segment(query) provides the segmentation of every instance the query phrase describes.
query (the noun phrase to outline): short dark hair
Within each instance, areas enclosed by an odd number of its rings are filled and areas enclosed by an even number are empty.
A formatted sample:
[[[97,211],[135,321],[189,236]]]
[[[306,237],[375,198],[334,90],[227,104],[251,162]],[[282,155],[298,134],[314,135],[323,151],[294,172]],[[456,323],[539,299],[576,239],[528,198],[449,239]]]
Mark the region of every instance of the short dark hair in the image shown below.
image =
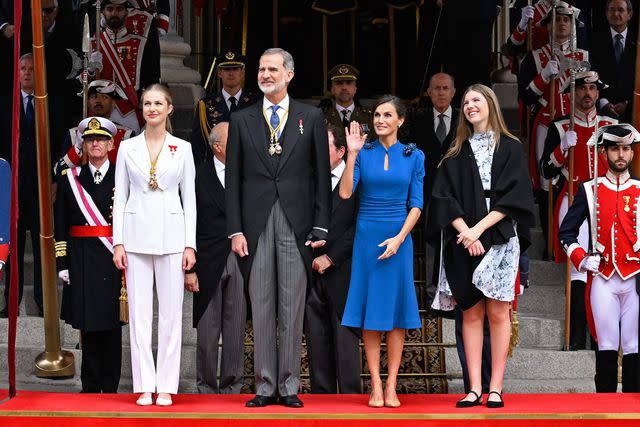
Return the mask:
[[[396,111],[399,118],[404,118],[406,115],[406,107],[399,98],[393,95],[387,94],[379,98],[375,103],[372,109],[374,113],[379,106],[383,104],[389,103],[393,105]]]
[[[633,12],[633,8],[632,4],[630,0],[625,0],[626,5],[628,13],[629,12]],[[607,0],[606,7],[607,10],[613,0]]]
[[[327,131],[333,135],[334,139],[334,146],[338,151],[341,147],[345,148],[345,156],[347,149],[346,138],[343,132],[339,132],[337,127],[331,123],[327,123]]]

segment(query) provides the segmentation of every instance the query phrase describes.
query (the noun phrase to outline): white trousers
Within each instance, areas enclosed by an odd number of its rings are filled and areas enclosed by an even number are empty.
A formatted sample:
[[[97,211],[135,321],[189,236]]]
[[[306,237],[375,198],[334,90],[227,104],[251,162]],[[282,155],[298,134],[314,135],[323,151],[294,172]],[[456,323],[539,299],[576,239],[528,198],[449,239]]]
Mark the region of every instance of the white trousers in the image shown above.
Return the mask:
[[[588,222],[586,219],[581,225],[579,231],[578,238],[577,236],[578,244],[583,248],[587,248],[589,244],[589,231]],[[559,226],[561,225],[564,218],[568,210],[568,196],[564,195],[561,200],[561,204],[559,209],[558,222]],[[576,270],[572,264],[571,277],[571,281],[578,280],[586,283],[587,279],[587,273]]]
[[[152,392],[176,394],[178,390],[180,367],[182,324],[182,312],[184,289],[184,273],[182,269],[182,253],[158,255],[127,253],[128,266],[126,270],[127,287],[129,306],[129,322],[133,388],[134,393]],[[158,301],[158,324],[157,371],[155,367],[152,349],[153,294],[154,276]]]
[[[548,127],[542,124],[539,124],[536,129],[536,142],[535,151],[537,164],[539,165],[544,152],[545,144],[546,137],[548,133]],[[542,176],[542,172],[540,170],[539,174],[539,178],[541,187],[544,191],[549,191],[549,180],[548,180]]]
[[[636,278],[634,277],[624,280],[615,272],[610,279],[606,280],[600,276],[594,277],[591,289],[590,298],[598,342],[598,350],[602,351],[609,350],[617,351],[621,347],[624,355],[638,353],[639,296],[636,290]]]

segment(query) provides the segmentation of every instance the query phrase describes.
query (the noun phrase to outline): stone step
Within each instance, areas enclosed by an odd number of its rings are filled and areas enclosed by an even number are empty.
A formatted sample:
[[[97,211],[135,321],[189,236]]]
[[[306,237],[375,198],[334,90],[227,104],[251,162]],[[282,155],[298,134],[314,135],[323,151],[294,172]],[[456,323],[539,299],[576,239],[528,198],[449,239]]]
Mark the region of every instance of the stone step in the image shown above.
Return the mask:
[[[530,229],[531,237],[531,246],[526,250],[531,260],[542,260],[543,253],[546,245],[543,234],[542,229],[538,227]]]
[[[561,350],[563,346],[563,320],[529,315],[520,313],[518,316],[519,324],[519,334],[520,340],[518,348],[531,348],[557,350]],[[442,325],[443,331],[443,343],[448,344],[455,344],[455,322],[451,319],[443,319]]]
[[[525,380],[564,380],[593,378],[595,371],[595,352],[587,350],[569,352],[543,349],[530,349],[517,347],[512,358],[508,358],[505,378]],[[445,351],[447,375],[461,376],[461,370],[460,363],[456,349],[448,346]]]
[[[518,312],[533,315],[556,318],[564,318],[565,308],[565,287],[560,285],[531,285],[518,299]]]
[[[548,284],[559,284],[564,283],[565,278],[566,264],[560,264],[550,261],[544,261],[536,259],[531,259],[530,262],[529,277],[530,285],[534,287],[541,284],[545,285]]]

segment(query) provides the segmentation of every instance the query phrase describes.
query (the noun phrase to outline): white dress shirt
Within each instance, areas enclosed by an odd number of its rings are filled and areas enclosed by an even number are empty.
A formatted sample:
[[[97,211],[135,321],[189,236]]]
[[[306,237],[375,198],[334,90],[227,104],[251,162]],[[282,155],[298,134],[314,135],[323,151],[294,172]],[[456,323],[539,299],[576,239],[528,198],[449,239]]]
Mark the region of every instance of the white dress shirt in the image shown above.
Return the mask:
[[[225,163],[221,162],[218,158],[214,156],[214,164],[217,176],[224,189],[225,187]]]
[[[350,106],[346,107],[346,108],[336,103],[335,105],[341,119],[344,117],[342,111],[347,110],[348,112],[346,116],[347,120],[350,120],[351,115],[353,112],[355,108],[355,104],[353,102]]]
[[[610,31],[612,39],[613,46],[615,47],[616,39],[617,38],[615,38],[617,34],[622,34],[621,44],[622,42],[623,51],[626,46],[626,41],[628,29],[628,26],[623,32],[619,33],[616,31],[611,27],[610,26]]]
[[[335,189],[339,182],[344,171],[346,166],[344,161],[341,161],[338,166],[331,171],[331,179],[332,191],[335,190]]]
[[[443,114],[443,120],[445,125],[446,131],[446,135],[448,135],[450,131],[451,125],[452,112],[452,108],[449,104],[449,106],[445,111]],[[439,123],[439,115],[441,114],[434,106],[433,110],[434,120],[434,133],[437,128]]]
[[[34,93],[30,94],[21,89],[22,99],[23,106],[23,110],[26,114],[27,106],[29,101],[28,96],[32,96],[33,97],[31,101],[33,106],[34,106],[34,113],[35,111],[35,106],[33,103],[35,99],[35,97]]]
[[[279,138],[285,126],[288,117],[288,113],[290,100],[288,94],[287,94],[284,99],[277,104],[280,108],[276,112],[280,119],[280,126],[277,137]],[[270,124],[270,118],[272,114],[272,110],[271,108],[274,104],[269,101],[265,96],[263,99],[263,114],[268,124]]]
[[[229,99],[232,95],[236,100],[236,106],[237,106],[242,95],[242,89],[241,89],[234,95],[229,94],[225,89],[222,89],[221,92],[226,104],[228,109],[230,110],[231,106],[231,102]]]
[[[99,170],[101,174],[102,180],[106,176],[108,169],[109,171],[110,163],[108,159],[102,164],[101,168],[97,168],[90,162],[88,163],[89,167],[92,177],[95,177],[95,174],[97,170]]]

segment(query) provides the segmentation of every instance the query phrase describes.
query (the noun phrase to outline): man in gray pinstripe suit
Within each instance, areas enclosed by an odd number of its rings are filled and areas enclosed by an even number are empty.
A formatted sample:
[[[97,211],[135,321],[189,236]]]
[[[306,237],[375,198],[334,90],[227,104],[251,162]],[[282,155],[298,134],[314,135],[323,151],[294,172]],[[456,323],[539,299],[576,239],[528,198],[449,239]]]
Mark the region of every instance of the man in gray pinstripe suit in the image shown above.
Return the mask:
[[[321,110],[292,100],[287,93],[287,86],[294,74],[294,63],[290,53],[276,48],[266,50],[259,60],[258,84],[265,96],[262,101],[235,113],[231,117],[227,149],[226,186],[227,227],[232,249],[240,258],[244,277],[248,279],[248,288],[251,305],[255,344],[254,351],[256,396],[246,403],[248,407],[259,407],[279,403],[289,407],[302,407],[303,403],[298,398],[302,330],[307,282],[311,272],[312,248],[324,246],[329,224],[331,191],[327,133]]]

